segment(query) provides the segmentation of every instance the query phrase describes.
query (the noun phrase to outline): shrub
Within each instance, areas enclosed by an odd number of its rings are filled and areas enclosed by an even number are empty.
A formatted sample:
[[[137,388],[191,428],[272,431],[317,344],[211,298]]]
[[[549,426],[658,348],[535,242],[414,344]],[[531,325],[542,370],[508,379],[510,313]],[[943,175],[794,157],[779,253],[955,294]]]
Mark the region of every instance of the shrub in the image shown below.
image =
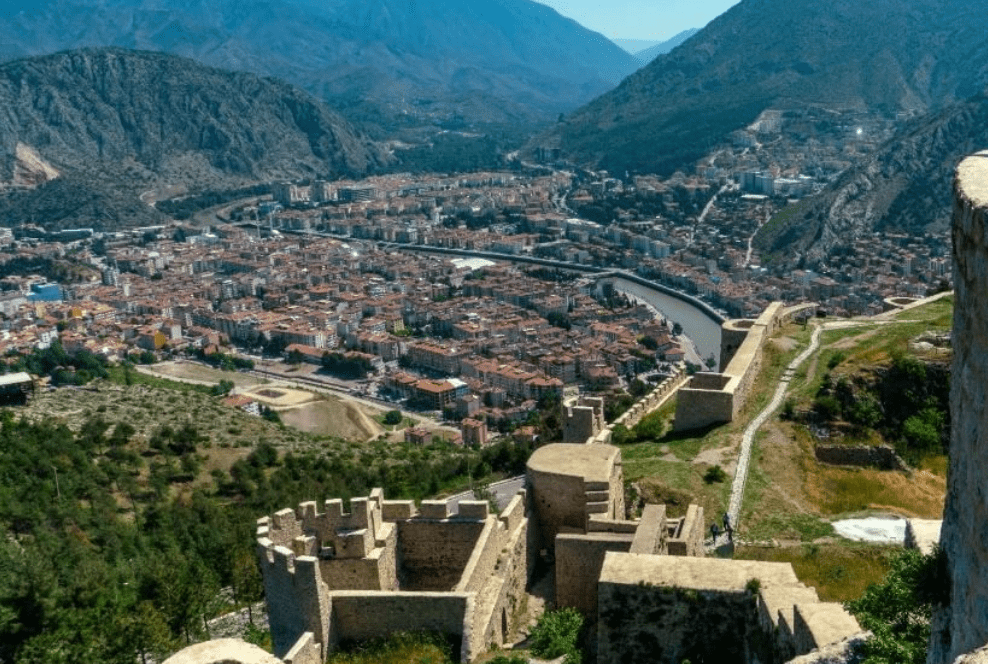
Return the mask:
[[[826,421],[831,421],[840,418],[841,414],[841,407],[839,402],[834,396],[828,395],[820,395],[814,400],[813,409],[820,418]]]
[[[869,394],[865,393],[857,395],[854,401],[849,404],[846,414],[849,421],[853,424],[865,427],[877,427],[882,420],[882,416],[881,407],[877,400]]]
[[[723,483],[727,478],[727,474],[720,465],[714,465],[707,469],[703,478],[706,484]]]
[[[827,364],[828,369],[834,369],[842,362],[846,359],[846,356],[843,352],[839,351],[835,353],[828,359]]]
[[[528,664],[528,660],[524,657],[519,655],[498,655],[489,661],[488,664]]]
[[[389,425],[397,425],[401,423],[403,419],[402,413],[397,410],[391,410],[386,413],[383,418],[384,424]]]
[[[882,583],[870,586],[860,598],[847,604],[847,608],[856,617],[863,628],[874,633],[863,645],[862,654],[867,662],[875,664],[923,664],[926,660],[927,648],[930,632],[930,619],[933,606],[949,604],[949,578],[947,574],[945,554],[939,550],[925,556],[914,550],[906,550],[894,559],[890,573]]]
[[[565,655],[565,664],[580,664],[581,656],[578,646],[578,640],[583,624],[583,617],[574,609],[570,607],[548,612],[543,615],[531,633],[531,651],[536,656],[545,659],[552,659]]]
[[[944,428],[946,418],[942,412],[935,408],[926,408],[905,420],[902,427],[903,436],[909,450],[921,453],[937,453],[941,445],[941,432]]]

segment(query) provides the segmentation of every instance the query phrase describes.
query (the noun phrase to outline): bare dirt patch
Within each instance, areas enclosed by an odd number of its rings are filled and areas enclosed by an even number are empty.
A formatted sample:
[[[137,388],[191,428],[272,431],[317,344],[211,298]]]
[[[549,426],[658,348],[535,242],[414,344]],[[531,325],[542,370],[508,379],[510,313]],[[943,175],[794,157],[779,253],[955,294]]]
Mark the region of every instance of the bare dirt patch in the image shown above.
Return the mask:
[[[790,337],[780,337],[771,340],[772,343],[783,352],[792,351],[801,345],[798,341]]]
[[[737,466],[737,451],[736,446],[731,446],[704,450],[699,453],[692,462],[694,465],[721,466],[729,476],[732,476]]]
[[[384,428],[355,405],[329,398],[311,402],[304,405],[280,412],[283,422],[287,425],[305,432],[323,435],[331,435],[352,440],[364,441],[376,438],[385,432]]]
[[[310,392],[278,386],[243,391],[241,394],[271,407],[279,409],[296,407],[317,399],[316,395]]]

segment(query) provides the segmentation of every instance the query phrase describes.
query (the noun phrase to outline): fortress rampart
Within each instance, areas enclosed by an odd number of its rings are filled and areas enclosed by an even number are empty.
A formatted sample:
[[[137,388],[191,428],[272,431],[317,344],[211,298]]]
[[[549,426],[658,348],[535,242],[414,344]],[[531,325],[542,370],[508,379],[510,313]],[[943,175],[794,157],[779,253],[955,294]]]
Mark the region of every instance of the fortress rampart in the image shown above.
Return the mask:
[[[610,552],[605,555],[598,586],[598,664],[613,664],[630,661],[678,664],[683,661],[714,661],[726,664],[784,661],[861,633],[860,625],[838,603],[820,603],[815,591],[799,582],[789,564]]]
[[[563,533],[586,533],[591,516],[607,519],[623,519],[625,515],[623,473],[620,450],[610,445],[580,445],[553,444],[538,448],[527,463],[527,480],[541,548],[553,553],[557,534]]]
[[[605,428],[604,399],[597,397],[581,397],[574,402],[563,405],[562,419],[563,437],[563,443],[583,444],[599,435]]]
[[[303,502],[297,510],[286,509],[258,520],[257,539],[275,655],[288,662],[294,653],[319,651],[323,657],[343,643],[385,636],[397,631],[426,631],[443,633],[459,645],[459,659],[468,662],[492,645],[501,645],[508,636],[509,614],[526,589],[530,561],[524,491],[515,497],[500,516],[490,514],[487,501],[463,501],[454,515],[445,501],[423,501],[419,509],[410,501],[385,501],[381,489],[374,489],[369,497],[351,499],[350,512],[344,512],[341,500],[327,500],[321,513],[314,502]]]
[[[744,405],[761,366],[765,343],[773,333],[792,320],[795,315],[815,305],[803,305],[787,309],[779,302],[774,302],[755,320],[731,320],[723,323],[721,341],[721,373],[701,372],[694,375],[679,391],[674,426],[676,430],[690,430],[733,421]]]
[[[953,239],[955,302],[952,338],[954,350],[950,402],[952,420],[947,494],[940,542],[945,553],[951,582],[949,607],[935,613],[928,658],[929,664],[944,664],[988,642],[988,493],[984,476],[988,465],[988,420],[985,416],[988,399],[988,312],[985,307],[988,296],[988,155],[987,151],[966,158],[957,169],[953,221]]]
[[[838,605],[820,604],[814,591],[797,582],[790,565],[704,559],[704,510],[692,505],[682,518],[669,518],[663,505],[647,505],[638,521],[625,518],[621,450],[609,445],[554,444],[537,449],[527,464],[527,487],[512,498],[499,516],[491,514],[485,501],[462,501],[454,514],[446,501],[387,501],[379,488],[351,502],[347,512],[342,501],[306,502],[258,520],[257,541],[275,655],[262,663],[318,664],[341,645],[383,637],[399,631],[429,631],[450,638],[462,663],[512,639],[513,610],[522,604],[537,555],[554,565],[556,606],[574,607],[587,617],[596,633],[599,664],[633,661],[679,662],[685,657],[738,663],[781,661],[858,634],[858,624]],[[179,652],[180,664],[255,664],[256,651],[233,642]]]

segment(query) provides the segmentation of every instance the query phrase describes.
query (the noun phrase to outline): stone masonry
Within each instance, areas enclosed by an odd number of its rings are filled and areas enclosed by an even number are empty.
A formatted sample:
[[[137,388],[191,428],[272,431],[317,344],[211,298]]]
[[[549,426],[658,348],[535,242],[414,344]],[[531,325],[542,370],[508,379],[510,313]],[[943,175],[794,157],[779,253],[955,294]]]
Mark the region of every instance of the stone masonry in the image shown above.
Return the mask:
[[[761,366],[764,345],[772,333],[799,313],[807,310],[807,305],[787,309],[779,302],[774,302],[755,320],[728,320],[722,325],[721,373],[698,372],[679,391],[674,426],[676,430],[690,430],[733,421],[746,401]]]
[[[952,422],[947,493],[941,539],[952,581],[950,607],[935,614],[928,658],[929,664],[947,664],[958,656],[988,643],[988,484],[984,478],[988,463],[988,420],[985,409],[988,402],[988,313],[984,307],[988,297],[988,155],[987,151],[967,158],[958,167],[955,183],[953,238],[955,301],[952,338],[954,349],[950,401]]]
[[[599,664],[639,661],[679,662],[692,655],[697,661],[778,662],[840,642],[861,631],[840,605],[820,603],[815,592],[797,581],[790,565],[703,558],[704,511],[692,505],[681,519],[668,518],[664,505],[647,505],[639,520],[625,519],[621,450],[609,445],[556,444],[538,449],[528,462],[527,489],[520,491],[499,515],[490,514],[486,501],[463,501],[454,515],[445,501],[388,501],[377,488],[368,497],[351,499],[348,512],[341,501],[309,502],[258,520],[257,541],[275,656],[265,656],[237,641],[194,646],[178,654],[176,664],[319,664],[343,644],[384,637],[399,631],[428,631],[450,637],[461,662],[468,663],[515,636],[509,633],[539,555],[555,567],[555,604],[577,608],[596,630]]]
[[[604,410],[604,402],[602,398],[594,397],[581,397],[573,403],[564,404],[562,415],[563,443],[582,444],[598,435],[603,429],[605,425]]]
[[[257,541],[275,655],[288,663],[295,652],[319,650],[323,657],[345,642],[386,636],[397,631],[428,631],[444,634],[459,644],[459,660],[468,662],[490,647],[505,643],[512,608],[519,605],[529,579],[528,522],[524,490],[516,495],[500,515],[492,515],[485,501],[461,501],[458,513],[451,514],[446,501],[423,501],[418,509],[412,501],[386,501],[380,488],[367,497],[352,499],[348,513],[340,500],[327,500],[321,513],[314,502],[302,503],[297,510],[286,509],[258,520]]]

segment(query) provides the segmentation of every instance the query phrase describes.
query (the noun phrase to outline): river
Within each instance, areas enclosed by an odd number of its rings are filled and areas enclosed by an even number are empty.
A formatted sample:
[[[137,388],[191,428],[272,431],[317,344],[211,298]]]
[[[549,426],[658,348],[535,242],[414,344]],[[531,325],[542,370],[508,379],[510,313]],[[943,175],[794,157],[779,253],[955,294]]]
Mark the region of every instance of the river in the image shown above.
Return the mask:
[[[682,327],[684,335],[692,341],[700,358],[705,359],[712,356],[720,363],[721,325],[699,309],[682,300],[619,277],[614,277],[615,290],[650,305],[660,312],[665,318],[673,322],[678,322]]]

